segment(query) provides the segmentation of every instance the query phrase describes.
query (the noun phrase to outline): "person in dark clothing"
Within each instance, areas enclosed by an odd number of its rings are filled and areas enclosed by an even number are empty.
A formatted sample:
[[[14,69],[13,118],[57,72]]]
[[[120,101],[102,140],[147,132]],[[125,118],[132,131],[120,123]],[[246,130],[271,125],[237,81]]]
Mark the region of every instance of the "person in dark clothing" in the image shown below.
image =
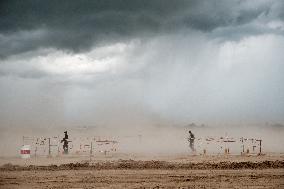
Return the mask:
[[[66,130],[65,133],[64,131],[65,137],[63,138],[68,139],[68,135]]]
[[[188,140],[189,142],[189,146],[193,152],[195,151],[194,146],[194,142],[195,138],[194,134],[190,131],[189,132],[189,136]]]
[[[63,132],[65,133],[65,135],[63,139],[61,140],[61,144],[63,141],[63,146],[64,154],[68,154],[68,141],[69,143],[68,139],[67,141],[68,137],[67,131]]]

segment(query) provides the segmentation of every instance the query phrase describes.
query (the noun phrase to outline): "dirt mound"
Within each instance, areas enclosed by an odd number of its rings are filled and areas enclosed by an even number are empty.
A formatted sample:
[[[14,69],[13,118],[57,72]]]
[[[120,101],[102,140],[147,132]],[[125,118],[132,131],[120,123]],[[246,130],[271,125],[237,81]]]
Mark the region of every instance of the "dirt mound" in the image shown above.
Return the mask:
[[[217,169],[269,169],[284,168],[284,161],[277,161],[279,160],[274,161],[252,162],[227,162],[211,163],[207,162],[201,163],[175,163],[163,161],[145,161],[123,160],[108,162],[104,162],[91,164],[86,162],[84,163],[73,163],[57,165],[41,166],[30,165],[28,166],[21,166],[9,164],[6,164],[0,167],[0,170],[7,170],[11,171],[18,170],[99,170],[120,169],[140,169],[138,170],[145,169],[192,169],[196,170]]]

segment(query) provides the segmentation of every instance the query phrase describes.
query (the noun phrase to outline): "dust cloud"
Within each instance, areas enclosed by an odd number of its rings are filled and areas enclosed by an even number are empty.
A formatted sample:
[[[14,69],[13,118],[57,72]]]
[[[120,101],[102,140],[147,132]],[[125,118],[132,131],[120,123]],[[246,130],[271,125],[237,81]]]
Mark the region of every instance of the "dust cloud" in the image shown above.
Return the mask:
[[[23,136],[36,139],[37,138],[49,138],[58,137],[51,143],[58,145],[62,150],[62,144],[57,142],[63,138],[65,129],[68,131],[69,139],[73,142],[69,143],[71,147],[70,152],[75,155],[75,151],[79,150],[79,146],[90,145],[91,139],[100,140],[106,140],[119,142],[115,145],[116,151],[110,151],[110,154],[120,153],[123,154],[131,154],[143,156],[179,155],[197,155],[202,154],[205,148],[208,154],[224,154],[225,145],[230,148],[231,153],[239,155],[242,151],[242,145],[240,141],[240,137],[251,139],[262,139],[262,153],[267,154],[275,153],[278,154],[284,152],[283,141],[284,128],[282,125],[246,126],[240,126],[236,129],[233,127],[220,127],[192,124],[186,125],[163,125],[136,127],[124,127],[124,129],[120,129],[108,127],[102,127],[86,126],[66,128],[66,127],[33,128],[29,127],[13,128],[1,128],[1,135],[0,156],[12,157],[19,156],[19,150],[23,143],[28,144],[32,142],[28,140],[23,141]],[[191,151],[187,140],[188,136],[188,130],[191,130],[195,136],[195,145],[196,153]],[[216,141],[221,137],[235,140],[235,142],[227,145]],[[98,146],[93,146],[95,154],[101,151],[110,149]],[[48,147],[45,145],[45,150],[39,151],[37,155],[47,155]],[[57,155],[57,147],[52,148],[52,155]],[[205,141],[211,138],[214,138],[214,141]],[[257,144],[256,154],[259,151]],[[31,152],[33,156],[34,145]],[[251,148],[250,143],[247,145]],[[84,149],[86,150],[88,155],[88,149]]]

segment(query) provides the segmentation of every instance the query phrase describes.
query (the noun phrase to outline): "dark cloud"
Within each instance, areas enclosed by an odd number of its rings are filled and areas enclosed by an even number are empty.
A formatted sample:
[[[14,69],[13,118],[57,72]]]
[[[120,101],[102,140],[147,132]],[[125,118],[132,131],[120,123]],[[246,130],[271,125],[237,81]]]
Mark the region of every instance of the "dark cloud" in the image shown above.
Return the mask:
[[[70,1],[18,1],[0,1],[0,59],[0,115],[1,125],[41,125],[41,123],[58,125],[87,124],[119,125],[152,124],[159,122],[187,123],[199,121],[216,125],[223,122],[276,122],[283,123],[284,101],[283,75],[284,21],[283,17],[284,1],[268,0],[202,0],[190,1],[156,0]]]
[[[149,1],[139,0],[118,0],[114,1],[106,0],[76,1],[39,1],[35,0],[15,1],[8,0],[6,1],[1,1],[0,10],[0,57],[6,57],[11,55],[29,51],[43,47],[44,48],[52,47],[71,51],[75,52],[88,50],[93,46],[135,38],[141,38],[164,34],[183,30],[188,28],[205,32],[210,32],[215,29],[221,27],[242,25],[251,22],[260,16],[264,15],[283,20],[283,13],[279,10],[275,6],[273,1],[243,1],[239,0],[231,1],[220,1],[214,0],[210,1],[202,0],[179,0],[175,1],[167,0],[153,0]],[[275,1],[278,7],[283,7],[283,3]],[[249,2],[254,2],[256,5],[249,5]],[[273,12],[272,7],[277,10]]]

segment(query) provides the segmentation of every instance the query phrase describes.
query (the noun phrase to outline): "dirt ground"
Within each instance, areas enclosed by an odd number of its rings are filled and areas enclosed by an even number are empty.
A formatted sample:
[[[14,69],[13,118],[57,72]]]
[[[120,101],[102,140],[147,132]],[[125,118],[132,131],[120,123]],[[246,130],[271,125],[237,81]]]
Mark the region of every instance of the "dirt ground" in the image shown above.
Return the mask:
[[[80,170],[40,171],[6,171],[0,173],[0,188],[20,188],[24,189],[35,188],[280,188],[284,188],[284,169],[245,170],[181,170],[167,170],[151,169],[149,170]]]
[[[184,163],[195,163],[212,162],[216,163],[221,162],[252,162],[275,161],[284,161],[284,153],[272,153],[259,156],[255,155],[204,155],[206,156],[200,155],[176,154],[150,154],[142,153],[144,154],[132,153],[115,153],[104,155],[102,153],[98,153],[91,157],[91,163],[102,162],[125,160],[147,161],[151,160],[158,161],[162,161]],[[0,157],[0,166],[10,163],[14,165],[28,166],[29,165],[36,165],[45,166],[53,164],[54,165],[58,165],[70,163],[83,162],[90,162],[90,156],[60,155],[62,156],[56,156],[48,158],[44,156],[39,156],[35,158],[34,157],[27,159],[22,159],[18,157]]]
[[[284,188],[284,159],[283,155],[271,156],[189,156],[182,155],[174,156],[152,156],[124,155],[120,154],[115,156],[98,156],[90,161],[89,157],[68,157],[46,158],[33,158],[25,160],[17,158],[0,158],[0,188],[14,189],[15,188],[117,188],[280,188]]]

